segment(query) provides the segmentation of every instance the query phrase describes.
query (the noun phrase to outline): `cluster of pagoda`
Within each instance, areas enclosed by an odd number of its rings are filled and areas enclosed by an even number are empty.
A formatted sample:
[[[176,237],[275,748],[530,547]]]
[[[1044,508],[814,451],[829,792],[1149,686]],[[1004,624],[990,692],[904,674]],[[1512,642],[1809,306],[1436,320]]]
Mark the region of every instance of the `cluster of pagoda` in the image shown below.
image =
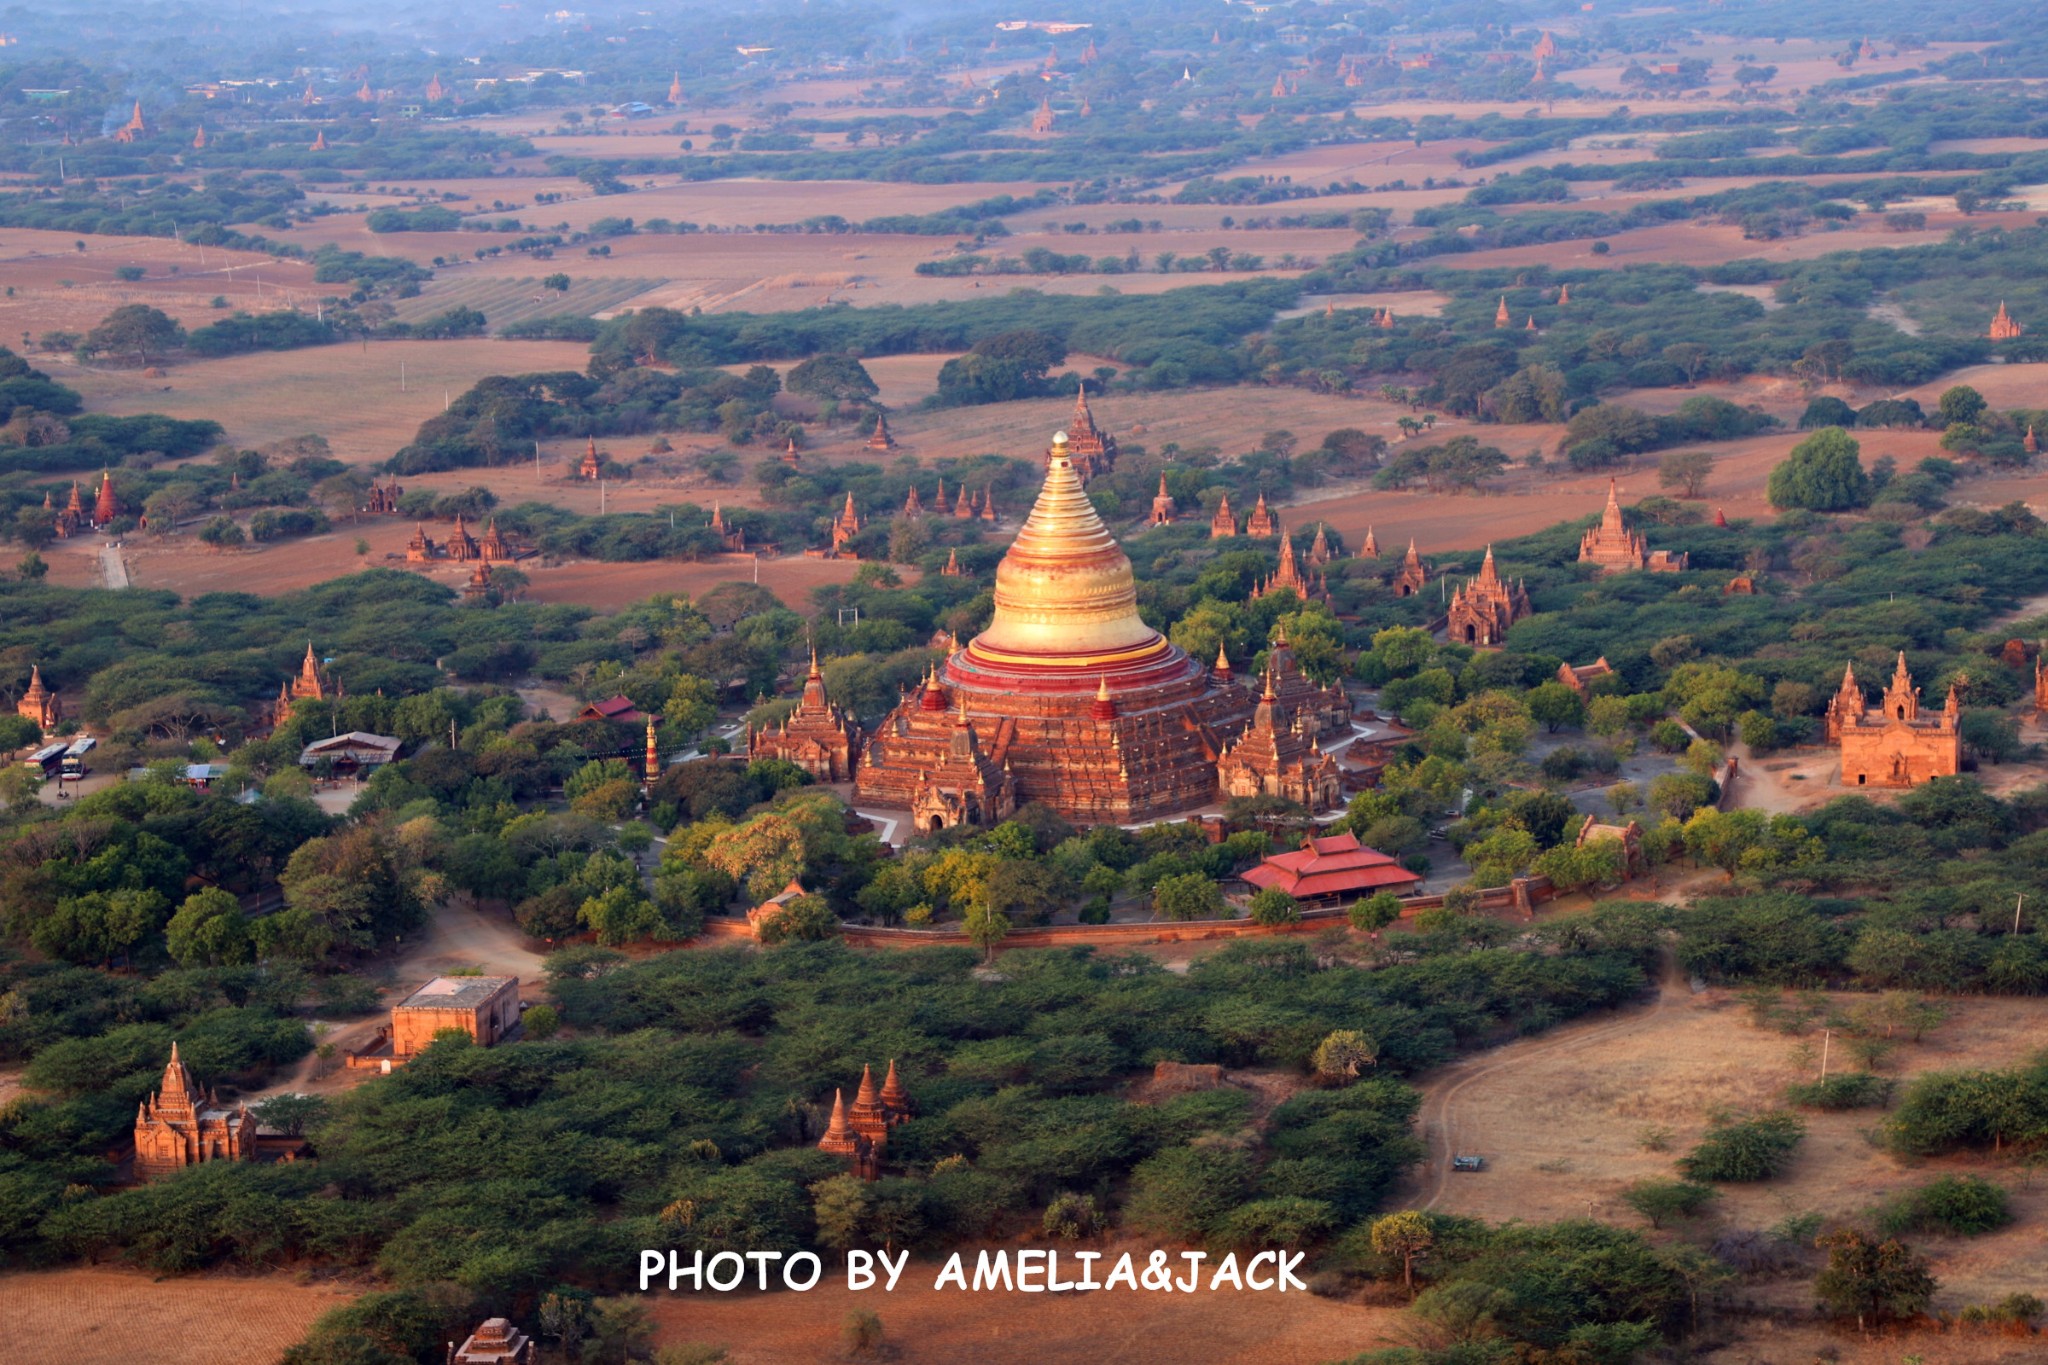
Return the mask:
[[[991,524],[1000,524],[1001,518],[994,504],[992,486],[985,486],[981,492],[971,493],[964,483],[960,484],[950,503],[942,475],[938,480],[930,514],[934,516],[950,516],[959,520],[978,520]],[[917,520],[927,515],[927,509],[914,482],[908,490],[900,514],[908,519]]]
[[[79,483],[74,479],[66,506],[61,509],[55,507],[51,495],[46,491],[43,508],[53,513],[55,534],[61,538],[105,528],[121,514],[122,507],[116,495],[110,472],[103,471],[101,483],[94,497],[91,509],[87,510]]]
[[[498,530],[493,516],[481,537],[470,534],[464,515],[458,512],[448,538],[438,543],[426,533],[423,523],[417,525],[415,536],[408,541],[406,555],[407,563],[423,563],[439,560],[467,563],[510,563],[524,556],[527,552]]]
[[[830,700],[814,660],[795,708],[782,723],[747,733],[749,756],[786,758],[825,782],[852,779],[859,801],[910,812],[919,830],[998,822],[1026,802],[1042,801],[1079,823],[1122,822],[1190,810],[1245,791],[1269,792],[1324,809],[1338,799],[1334,765],[1319,747],[1330,735],[1349,732],[1352,708],[1341,687],[1320,687],[1304,676],[1283,633],[1276,633],[1268,658],[1266,696],[1256,697],[1236,679],[1226,655],[1204,667],[1138,618],[1132,568],[1090,503],[1061,432],[1039,498],[997,569],[992,624],[907,692],[870,734]],[[1278,574],[1267,586],[1318,586],[1297,561],[1285,585]]]
[[[853,1105],[846,1105],[842,1090],[836,1089],[827,1129],[817,1145],[820,1151],[847,1159],[856,1175],[865,1180],[878,1179],[889,1129],[907,1121],[913,1114],[911,1102],[899,1079],[895,1061],[891,1059],[883,1085],[877,1091],[870,1066],[865,1066]]]

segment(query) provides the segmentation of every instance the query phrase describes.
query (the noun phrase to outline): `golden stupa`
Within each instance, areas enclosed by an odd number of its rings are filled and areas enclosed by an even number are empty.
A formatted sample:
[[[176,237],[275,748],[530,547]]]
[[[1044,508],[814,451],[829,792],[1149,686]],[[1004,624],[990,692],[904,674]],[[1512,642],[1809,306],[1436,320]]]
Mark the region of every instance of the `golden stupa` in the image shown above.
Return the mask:
[[[992,623],[900,703],[873,732],[856,775],[856,794],[863,803],[911,811],[920,830],[999,821],[1027,802],[1041,801],[1072,821],[1095,823],[1141,819],[1197,807],[1217,800],[1216,759],[1249,718],[1254,699],[1226,673],[1213,673],[1143,622],[1138,614],[1132,566],[1096,513],[1060,432],[1047,458],[1045,483],[1022,529],[998,566]]]

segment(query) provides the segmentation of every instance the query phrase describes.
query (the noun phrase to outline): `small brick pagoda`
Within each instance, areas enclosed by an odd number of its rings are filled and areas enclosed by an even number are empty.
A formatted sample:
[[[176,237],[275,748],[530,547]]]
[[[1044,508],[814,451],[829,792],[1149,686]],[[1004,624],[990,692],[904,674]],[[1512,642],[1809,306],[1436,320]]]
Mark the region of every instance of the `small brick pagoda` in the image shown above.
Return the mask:
[[[1499,648],[1512,624],[1533,612],[1527,592],[1520,581],[1511,587],[1498,576],[1492,549],[1489,544],[1478,576],[1453,592],[1448,611],[1447,635],[1450,640],[1483,648]]]
[[[778,726],[746,731],[746,751],[749,758],[780,758],[795,764],[821,783],[851,781],[864,738],[859,723],[829,700],[814,650],[809,671],[796,708]]]
[[[1072,462],[1084,484],[1096,476],[1114,468],[1118,453],[1117,439],[1097,425],[1087,399],[1085,381],[1078,388],[1075,408],[1066,431],[1065,454]],[[1060,448],[1058,442],[1047,451],[1048,466]]]
[[[1618,488],[1615,480],[1610,479],[1610,490],[1600,524],[1583,533],[1577,561],[1596,565],[1600,574],[1644,570],[1655,572],[1679,572],[1689,567],[1689,554],[1649,550],[1644,536],[1628,529],[1618,502]]]
[[[202,1093],[180,1058],[175,1040],[159,1089],[139,1106],[134,1131],[136,1176],[144,1180],[155,1179],[205,1161],[255,1159],[257,1124],[244,1103],[231,1109],[221,1107],[211,1091]]]
[[[1269,666],[1262,695],[1244,732],[1220,755],[1217,767],[1220,790],[1225,797],[1277,796],[1316,811],[1342,804],[1342,780],[1334,759],[1320,748],[1312,721],[1290,715],[1277,696],[1273,672]]]
[[[47,687],[41,678],[39,665],[32,665],[31,677],[28,687],[16,705],[16,712],[46,733],[52,730],[62,719],[63,711],[60,699],[55,691]]]
[[[310,640],[300,670],[296,677],[283,683],[274,710],[274,724],[283,725],[300,702],[325,700],[335,691],[328,676],[322,668]]]
[[[1937,777],[1958,775],[1961,763],[1960,710],[1958,693],[1952,684],[1941,713],[1922,715],[1919,693],[1901,651],[1893,676],[1876,709],[1870,708],[1850,664],[1826,714],[1826,738],[1840,746],[1842,783],[1846,786],[1909,787]]]

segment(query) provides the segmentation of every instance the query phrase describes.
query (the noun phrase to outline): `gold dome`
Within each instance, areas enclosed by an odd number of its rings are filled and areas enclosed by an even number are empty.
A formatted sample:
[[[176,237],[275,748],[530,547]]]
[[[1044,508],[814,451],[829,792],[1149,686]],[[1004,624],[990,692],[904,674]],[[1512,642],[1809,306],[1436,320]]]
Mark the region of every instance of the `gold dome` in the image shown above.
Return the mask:
[[[1158,654],[1164,639],[1138,617],[1132,565],[1108,531],[1087,496],[1068,455],[1063,431],[1055,436],[1044,485],[1026,521],[996,570],[993,621],[969,646],[969,655],[989,662],[1086,668],[1093,674],[1106,664],[1129,664]]]

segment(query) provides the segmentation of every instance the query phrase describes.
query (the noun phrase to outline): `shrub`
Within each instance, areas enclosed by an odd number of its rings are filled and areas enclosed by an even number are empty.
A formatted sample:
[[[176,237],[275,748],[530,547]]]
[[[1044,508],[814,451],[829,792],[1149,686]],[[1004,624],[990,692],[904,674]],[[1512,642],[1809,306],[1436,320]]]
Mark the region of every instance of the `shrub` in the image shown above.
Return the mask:
[[[1790,1085],[1785,1092],[1786,1102],[1804,1107],[1833,1111],[1882,1107],[1889,1101],[1895,1082],[1868,1072],[1844,1072],[1816,1081]]]
[[[1095,1199],[1089,1195],[1064,1192],[1054,1198],[1045,1211],[1042,1222],[1042,1231],[1047,1236],[1071,1241],[1089,1236],[1100,1230],[1102,1221]]]
[[[1753,1182],[1772,1178],[1784,1171],[1804,1134],[1804,1126],[1795,1115],[1776,1113],[1719,1125],[1709,1130],[1692,1152],[1676,1163],[1687,1179],[1716,1182]]]
[[[1648,1180],[1635,1183],[1623,1191],[1622,1199],[1631,1209],[1648,1220],[1653,1228],[1659,1228],[1667,1218],[1694,1216],[1718,1195],[1710,1186],[1683,1181]]]
[[[1944,1176],[1921,1188],[1901,1192],[1878,1209],[1875,1219],[1878,1230],[1889,1237],[1908,1232],[1938,1233],[1944,1232],[1960,1236],[1977,1236],[1996,1230],[2012,1221],[2007,1192],[1999,1185],[1974,1176]]]
[[[1292,896],[1278,888],[1268,887],[1260,890],[1251,897],[1249,904],[1250,918],[1262,926],[1275,926],[1298,923],[1301,919],[1299,902]]]
[[[532,1006],[523,1013],[521,1023],[526,1036],[537,1041],[543,1041],[554,1036],[561,1024],[559,1013],[552,1004],[539,1003]]]

